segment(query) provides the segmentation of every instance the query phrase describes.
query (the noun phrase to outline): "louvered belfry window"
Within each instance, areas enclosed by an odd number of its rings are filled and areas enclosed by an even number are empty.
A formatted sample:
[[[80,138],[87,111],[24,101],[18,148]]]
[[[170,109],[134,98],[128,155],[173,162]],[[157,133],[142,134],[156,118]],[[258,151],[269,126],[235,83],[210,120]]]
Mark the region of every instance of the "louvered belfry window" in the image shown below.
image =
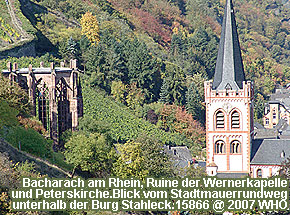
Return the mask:
[[[239,113],[236,111],[234,111],[231,116],[231,124],[232,126],[230,127],[235,128],[240,128],[240,120]]]
[[[216,115],[216,128],[224,128],[225,127],[224,116],[223,112],[222,111],[218,111]]]

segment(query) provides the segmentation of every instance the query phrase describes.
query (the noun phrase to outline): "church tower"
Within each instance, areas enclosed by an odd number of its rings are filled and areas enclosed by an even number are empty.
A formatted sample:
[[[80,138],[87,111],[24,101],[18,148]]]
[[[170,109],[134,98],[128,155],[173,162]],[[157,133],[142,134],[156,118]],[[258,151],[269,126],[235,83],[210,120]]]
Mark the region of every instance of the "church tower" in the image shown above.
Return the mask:
[[[225,10],[222,27],[220,42],[214,77],[213,81],[209,81],[205,82],[206,125],[206,142],[207,164],[207,171],[208,175],[228,173],[239,173],[243,174],[250,173],[250,165],[251,141],[253,133],[253,86],[251,82],[245,80],[245,76],[243,66],[233,6],[232,0],[227,0]]]

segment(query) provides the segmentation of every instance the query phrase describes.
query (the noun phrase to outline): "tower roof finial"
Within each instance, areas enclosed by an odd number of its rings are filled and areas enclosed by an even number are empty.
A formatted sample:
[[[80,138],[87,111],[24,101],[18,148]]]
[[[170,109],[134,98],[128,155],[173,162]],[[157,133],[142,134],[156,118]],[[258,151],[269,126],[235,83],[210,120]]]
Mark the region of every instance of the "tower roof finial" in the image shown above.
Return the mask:
[[[242,59],[237,30],[234,12],[233,7],[232,0],[227,0],[225,10],[223,21],[221,37],[220,39],[218,55],[216,65],[214,78],[213,83],[213,89],[220,90],[235,90],[242,89],[243,85],[243,81],[245,81],[245,77]]]

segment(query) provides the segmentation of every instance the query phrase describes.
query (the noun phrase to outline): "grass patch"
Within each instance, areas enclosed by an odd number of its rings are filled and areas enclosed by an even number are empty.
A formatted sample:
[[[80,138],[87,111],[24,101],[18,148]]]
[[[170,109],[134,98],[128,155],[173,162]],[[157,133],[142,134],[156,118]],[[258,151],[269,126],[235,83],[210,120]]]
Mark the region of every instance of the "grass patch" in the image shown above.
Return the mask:
[[[16,126],[5,129],[3,129],[2,134],[4,139],[9,143],[14,146],[14,147],[31,154],[44,159],[51,159],[52,157],[52,141],[46,139],[40,134],[34,130],[30,128],[26,129],[20,126]]]

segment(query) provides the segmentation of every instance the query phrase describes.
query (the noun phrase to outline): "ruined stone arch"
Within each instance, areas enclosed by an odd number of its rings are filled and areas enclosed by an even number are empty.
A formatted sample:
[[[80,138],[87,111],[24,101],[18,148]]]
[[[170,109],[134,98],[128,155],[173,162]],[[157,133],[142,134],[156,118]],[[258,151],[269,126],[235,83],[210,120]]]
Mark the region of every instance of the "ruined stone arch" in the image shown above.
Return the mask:
[[[49,88],[48,88],[46,83],[41,78],[37,81],[36,90],[35,101],[36,115],[38,118],[42,123],[45,129],[49,131],[50,129],[50,117],[49,112],[50,114],[49,107],[49,99],[50,101],[49,92]]]
[[[66,131],[67,129],[71,129],[71,119],[69,109],[70,111],[70,104],[68,96],[68,89],[69,87],[64,78],[62,76],[58,82],[56,86],[56,98],[57,102],[58,122],[58,132],[60,136],[64,131]]]

